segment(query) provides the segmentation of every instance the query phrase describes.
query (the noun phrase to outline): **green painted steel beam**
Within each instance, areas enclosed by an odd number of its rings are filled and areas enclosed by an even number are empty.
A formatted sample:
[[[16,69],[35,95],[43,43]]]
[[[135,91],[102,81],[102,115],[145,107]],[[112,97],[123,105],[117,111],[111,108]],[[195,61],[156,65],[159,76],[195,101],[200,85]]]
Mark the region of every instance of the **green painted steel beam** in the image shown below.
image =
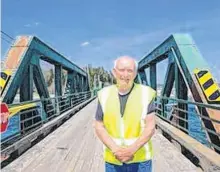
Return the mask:
[[[180,72],[180,71],[177,64],[175,64],[175,79],[176,97],[177,99],[188,100],[188,91],[182,75]],[[180,111],[178,112],[177,112],[179,117],[181,118],[179,120],[178,118],[179,124],[179,125],[187,130],[188,130],[188,113]],[[188,109],[188,104],[178,103],[178,108],[184,110],[182,111],[187,111]],[[185,119],[187,121],[185,121],[181,119]],[[181,131],[185,132],[187,131],[183,130]]]
[[[207,62],[202,56],[195,43],[190,35],[176,34],[173,35],[175,42],[176,46],[173,48],[176,48],[175,51],[177,54],[177,56],[181,59],[180,63],[183,62],[185,63],[191,74],[195,68],[199,68],[204,69],[202,68],[209,69],[208,63]]]
[[[82,76],[79,75],[79,81],[78,79],[79,85],[79,92],[83,91],[82,90],[83,85],[82,80]]]
[[[198,67],[201,68],[205,68],[205,69],[209,68],[207,63],[202,56],[195,44],[195,43],[192,38],[189,34],[173,34],[150,53],[149,54],[144,56],[139,62],[139,69],[145,68],[151,64],[152,63],[156,63],[168,57],[168,53],[170,52],[171,48],[172,47],[173,47],[180,58],[184,60],[184,61],[187,65],[190,71],[191,71]]]
[[[18,68],[16,69],[15,69],[14,73],[10,79],[12,81],[6,86],[9,87],[5,91],[4,95],[2,95],[2,102],[4,102],[8,104],[11,104],[13,101],[16,95],[18,89],[21,85],[22,82],[24,78],[24,74],[27,68],[30,63],[31,57],[33,53],[33,49],[32,51],[33,46],[32,41],[32,37],[29,38],[28,47],[30,48],[26,50],[21,57],[20,61],[21,61]]]
[[[2,95],[2,101],[6,103],[11,104],[12,103],[17,92],[18,88],[27,89],[30,91],[32,89],[29,84],[30,88],[25,88],[26,82],[31,82],[31,78],[30,77],[30,81],[25,81],[24,78],[25,72],[26,70],[31,64],[35,66],[33,70],[35,72],[37,72],[37,74],[33,73],[34,77],[42,77],[40,76],[35,76],[35,75],[39,74],[41,70],[39,66],[39,58],[50,63],[54,65],[58,65],[62,66],[62,68],[67,70],[69,72],[74,72],[81,76],[83,76],[87,78],[87,73],[82,69],[59,53],[44,43],[39,39],[37,37],[29,36],[28,35],[27,41],[28,39],[28,42],[26,46],[28,47],[21,56],[17,57],[21,61],[16,65],[18,65],[11,77],[9,82],[3,94]],[[21,100],[24,100],[32,98],[31,94],[30,93],[26,93],[26,91],[21,92]],[[44,89],[40,91],[43,97],[48,97],[47,92],[49,92],[45,90],[48,88],[42,88],[46,85],[44,83],[43,86],[38,87]],[[36,81],[36,79],[33,80],[36,82],[41,82],[43,83],[43,79],[39,79],[42,81]],[[20,39],[20,37],[17,38]]]
[[[42,71],[39,65],[35,65],[34,68],[34,79],[35,85],[39,94],[39,95],[41,99],[47,98],[51,97],[49,95],[49,91],[48,91],[46,82],[43,75]]]
[[[62,55],[46,44],[36,37],[33,37],[32,41],[34,46],[34,48],[38,53],[38,54],[42,56],[40,58],[50,63],[60,65],[64,68],[62,69],[64,69],[77,72],[79,74],[85,76],[87,76],[85,71],[79,67],[71,61],[66,58]]]
[[[60,65],[55,65],[55,96],[58,97],[56,96],[61,96],[62,94],[62,66]]]
[[[175,63],[169,63],[168,66],[166,73],[163,87],[161,93],[162,96],[169,97],[171,93],[174,83],[175,76],[175,72],[174,68],[175,70],[174,66],[175,68]]]
[[[69,89],[69,93],[71,94],[74,93],[74,87],[75,89],[74,84],[74,72],[68,72],[67,81],[67,83],[66,88]],[[68,90],[64,91],[67,92],[67,91]]]
[[[156,64],[151,64],[150,67],[150,83],[151,87],[155,90],[157,90],[157,77]]]
[[[78,73],[76,76],[76,92],[80,92],[80,77]]]
[[[202,103],[202,102],[207,103],[207,101],[203,100],[203,93],[198,90],[196,86],[197,82],[194,81],[195,76],[194,71],[195,69],[206,70],[210,70],[208,64],[199,51],[194,42],[192,38],[189,34],[173,34],[161,44],[157,47],[150,53],[144,56],[140,61],[138,65],[138,71],[141,71],[155,63],[157,63],[164,59],[169,57],[169,59],[175,63],[176,69],[175,86],[176,84],[177,97],[183,99],[187,99],[187,89],[190,89],[191,92],[195,101]],[[209,132],[207,132],[210,139],[213,144],[220,146],[220,139],[216,136]],[[204,126],[212,131],[216,131],[212,122],[202,119]],[[205,109],[199,109],[199,113],[207,117],[210,117],[209,112]],[[184,113],[180,113],[180,116],[188,118]],[[184,109],[188,107],[183,107],[180,103],[178,106]],[[152,74],[154,78],[154,72],[151,72],[151,76]],[[180,124],[187,127],[184,123]],[[164,82],[168,82],[167,78]]]
[[[27,71],[24,74],[24,78],[22,84],[21,82],[20,91],[20,102],[33,100],[33,81],[34,83],[33,78],[33,65],[30,64],[28,67]]]
[[[139,77],[138,75],[140,82],[141,83],[144,85],[148,85],[147,78],[145,71],[146,70],[142,70],[138,71],[138,73]]]
[[[150,66],[151,63],[157,63],[167,58],[168,56],[167,52],[168,53],[170,49],[170,47],[171,47],[175,46],[175,42],[173,38],[173,35],[171,35],[171,36],[158,46],[150,53],[146,55],[139,61],[138,66],[138,70],[143,69]]]

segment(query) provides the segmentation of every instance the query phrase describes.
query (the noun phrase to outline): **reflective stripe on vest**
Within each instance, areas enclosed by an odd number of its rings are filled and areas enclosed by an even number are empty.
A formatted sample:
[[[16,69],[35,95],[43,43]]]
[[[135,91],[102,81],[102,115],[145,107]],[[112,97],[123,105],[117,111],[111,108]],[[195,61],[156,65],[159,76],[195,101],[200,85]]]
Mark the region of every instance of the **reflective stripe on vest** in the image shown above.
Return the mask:
[[[120,110],[120,104],[118,95],[118,91],[115,85],[103,88],[98,94],[98,98],[102,108],[104,116],[103,117],[103,122],[107,131],[117,145],[123,146],[127,146],[133,144],[141,134],[145,126],[145,122],[144,120],[146,116],[148,106],[150,102],[155,95],[155,91],[149,87],[140,85],[136,83],[127,100],[127,101],[123,117],[121,117]],[[127,163],[139,162],[148,160],[152,158],[152,144],[150,139],[149,142],[146,144],[135,153],[133,160]],[[104,146],[104,157],[105,161],[115,164],[123,164],[117,160],[114,156],[109,149]]]

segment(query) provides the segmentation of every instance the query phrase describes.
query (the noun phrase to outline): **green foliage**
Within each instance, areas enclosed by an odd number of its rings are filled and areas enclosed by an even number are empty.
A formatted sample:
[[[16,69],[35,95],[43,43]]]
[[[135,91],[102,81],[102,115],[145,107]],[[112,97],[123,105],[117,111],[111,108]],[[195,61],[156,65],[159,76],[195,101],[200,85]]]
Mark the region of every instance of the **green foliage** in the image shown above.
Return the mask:
[[[45,73],[46,77],[46,83],[48,87],[52,85],[51,84],[53,83],[54,76],[54,72],[53,69],[50,69],[46,75]]]
[[[67,78],[67,72],[66,72],[63,70],[62,69],[61,76],[61,82],[62,86],[64,86]]]
[[[98,85],[98,75],[99,77],[99,78],[103,85],[106,84],[112,84],[112,81],[114,81],[113,78],[113,76],[111,72],[106,70],[102,67],[98,67],[94,68],[90,66],[89,68],[90,82],[90,88],[92,89],[94,88],[94,84],[97,85]],[[97,81],[95,84],[94,81]]]
[[[50,71],[45,71],[43,72],[45,76],[45,80],[48,87],[49,87],[54,83],[55,73],[54,75],[54,71],[51,67],[51,69],[48,70]],[[61,76],[61,80],[62,86],[64,86],[67,78],[67,72],[64,72],[62,69]]]

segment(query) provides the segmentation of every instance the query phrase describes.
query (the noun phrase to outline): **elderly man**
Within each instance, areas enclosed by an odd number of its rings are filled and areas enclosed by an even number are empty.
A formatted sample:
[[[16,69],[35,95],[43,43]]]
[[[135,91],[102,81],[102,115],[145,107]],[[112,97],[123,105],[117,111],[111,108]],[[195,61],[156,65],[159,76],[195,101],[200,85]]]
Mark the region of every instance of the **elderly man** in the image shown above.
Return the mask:
[[[98,137],[102,142],[104,146],[104,152],[105,168],[106,172],[148,172],[152,171],[152,145],[151,138],[155,130],[155,122],[154,115],[155,108],[153,104],[156,93],[152,88],[139,84],[134,83],[134,80],[137,74],[137,64],[133,58],[127,56],[123,56],[115,60],[115,65],[113,70],[113,74],[118,84],[110,86],[104,88],[98,92],[98,105],[95,119],[95,131]]]

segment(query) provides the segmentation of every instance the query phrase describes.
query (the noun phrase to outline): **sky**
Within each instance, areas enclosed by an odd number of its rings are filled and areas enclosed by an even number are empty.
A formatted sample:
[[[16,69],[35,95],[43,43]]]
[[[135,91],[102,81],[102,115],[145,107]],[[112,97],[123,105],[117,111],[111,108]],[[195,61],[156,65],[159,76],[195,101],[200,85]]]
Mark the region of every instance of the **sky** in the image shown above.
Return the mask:
[[[156,0],[152,1],[146,0],[133,1],[123,0],[95,0],[91,1],[77,0],[58,0],[54,1],[50,0],[2,0],[1,24],[2,30],[14,38],[19,35],[34,35],[52,47],[72,61],[82,67],[88,64],[92,64],[92,66],[103,66],[109,70],[113,67],[113,63],[114,59],[121,55],[129,55],[134,57],[137,61],[161,43],[173,33],[190,33],[202,55],[211,67],[211,71],[217,81],[220,82],[220,0],[205,1],[197,0],[192,1],[188,0],[181,1],[173,0]],[[158,65],[158,73],[164,74],[168,65],[165,62]],[[9,46],[8,43],[2,40],[2,47],[1,55],[4,56]],[[159,76],[159,83],[163,82],[163,78]]]

